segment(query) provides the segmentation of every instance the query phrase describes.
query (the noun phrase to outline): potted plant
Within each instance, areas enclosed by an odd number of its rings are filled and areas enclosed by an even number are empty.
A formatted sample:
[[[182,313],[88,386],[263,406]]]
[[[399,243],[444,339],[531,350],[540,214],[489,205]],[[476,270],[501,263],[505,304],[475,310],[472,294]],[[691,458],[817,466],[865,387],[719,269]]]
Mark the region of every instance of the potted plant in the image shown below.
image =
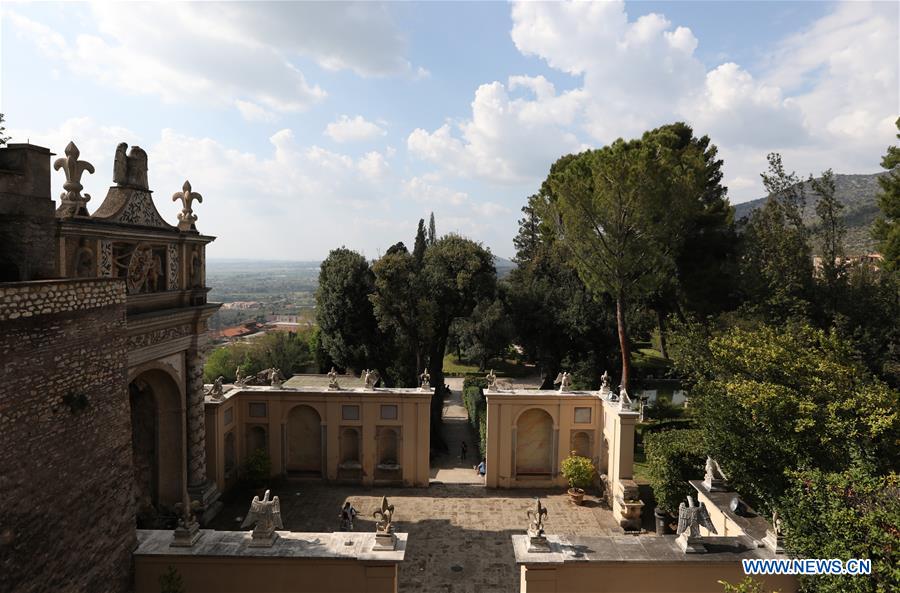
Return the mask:
[[[590,459],[576,455],[574,450],[571,455],[562,462],[561,469],[562,474],[568,482],[570,487],[568,491],[571,500],[577,505],[582,505],[585,490],[591,483],[596,471],[594,466]]]

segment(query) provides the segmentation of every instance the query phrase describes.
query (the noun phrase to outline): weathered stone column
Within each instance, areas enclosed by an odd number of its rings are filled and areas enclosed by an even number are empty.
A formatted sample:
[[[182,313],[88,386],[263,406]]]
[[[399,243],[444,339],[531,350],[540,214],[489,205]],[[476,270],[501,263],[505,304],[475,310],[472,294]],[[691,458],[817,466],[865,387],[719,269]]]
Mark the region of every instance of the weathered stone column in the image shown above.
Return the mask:
[[[187,398],[187,458],[188,490],[191,499],[199,501],[201,506],[199,513],[200,521],[203,524],[212,519],[222,506],[219,500],[220,494],[215,484],[207,480],[206,465],[206,437],[203,371],[205,356],[202,348],[192,348],[186,352]]]
[[[195,488],[204,484],[206,480],[205,425],[203,374],[204,356],[200,350],[189,350],[186,354],[187,398],[187,421],[188,433],[187,437],[188,477],[188,484],[190,488]]]

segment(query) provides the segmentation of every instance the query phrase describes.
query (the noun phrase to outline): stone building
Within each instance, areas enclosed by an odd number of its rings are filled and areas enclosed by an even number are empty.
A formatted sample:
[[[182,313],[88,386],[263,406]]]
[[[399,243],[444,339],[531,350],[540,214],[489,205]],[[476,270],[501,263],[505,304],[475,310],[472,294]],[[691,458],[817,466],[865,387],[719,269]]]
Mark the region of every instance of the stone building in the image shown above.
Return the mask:
[[[191,204],[202,199],[187,183],[173,196],[184,204],[176,227],[165,222],[156,210],[148,183],[147,153],[121,143],[116,149],[112,183],[102,204],[91,214],[87,207],[91,195],[82,192],[83,174],[95,172],[71,142],[52,166],[67,178],[57,207],[50,195],[51,151],[25,143],[0,149],[0,356],[3,362],[0,378],[0,497],[4,502],[0,528],[0,590],[31,591],[62,590],[128,590],[136,519],[152,524],[165,517],[187,489],[208,518],[217,510],[218,490],[207,478],[202,370],[207,320],[219,306],[208,303],[205,282],[205,247],[215,238],[198,233]]]
[[[489,389],[484,392],[487,403],[487,433],[486,486],[497,488],[529,488],[566,486],[567,482],[560,472],[562,461],[572,453],[591,459],[600,474],[605,475],[613,513],[624,529],[638,528],[642,503],[637,500],[637,488],[633,481],[634,428],[639,414],[594,392],[518,389]]]
[[[432,392],[428,390],[396,388],[364,388],[334,389],[310,387],[227,386],[221,397],[207,397],[206,415],[208,473],[221,491],[235,483],[238,470],[254,450],[262,449],[270,456],[273,475],[321,478],[327,481],[368,485],[394,485],[427,487],[429,483],[430,404]]]

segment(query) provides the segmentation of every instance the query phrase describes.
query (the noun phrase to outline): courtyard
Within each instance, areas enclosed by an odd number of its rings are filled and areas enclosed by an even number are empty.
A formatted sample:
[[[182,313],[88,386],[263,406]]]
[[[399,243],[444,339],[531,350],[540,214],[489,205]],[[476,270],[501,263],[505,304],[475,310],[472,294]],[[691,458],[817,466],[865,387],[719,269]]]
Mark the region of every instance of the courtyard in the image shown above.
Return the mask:
[[[380,506],[381,496],[386,496],[395,507],[395,530],[409,534],[406,558],[399,568],[400,591],[407,593],[423,591],[447,593],[510,593],[518,591],[519,581],[510,536],[524,533],[528,523],[526,513],[538,495],[549,511],[545,524],[548,532],[576,535],[612,535],[622,533],[608,509],[602,506],[595,497],[586,497],[584,506],[574,506],[562,490],[490,490],[478,485],[452,484],[435,484],[427,489],[396,488],[366,489],[356,486],[334,486],[315,481],[287,481],[271,493],[280,497],[283,522],[286,530],[306,532],[333,532],[339,527],[338,511],[347,500],[359,511],[353,530],[363,532],[376,530],[372,512]],[[209,527],[221,530],[237,530],[250,504],[250,498],[230,501]]]

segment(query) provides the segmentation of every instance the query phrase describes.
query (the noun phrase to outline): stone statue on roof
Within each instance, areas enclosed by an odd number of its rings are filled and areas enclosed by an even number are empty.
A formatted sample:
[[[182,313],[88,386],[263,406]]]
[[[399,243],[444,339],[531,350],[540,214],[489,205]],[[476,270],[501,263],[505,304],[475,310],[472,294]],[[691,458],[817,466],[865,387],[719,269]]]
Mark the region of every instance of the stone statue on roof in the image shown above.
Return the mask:
[[[329,379],[328,389],[332,390],[336,390],[340,389],[337,379],[338,375],[334,366],[333,366],[330,371],[327,375]]]
[[[376,370],[370,369],[365,369],[362,374],[362,378],[364,379],[366,389],[374,389],[379,379],[379,376]]]
[[[127,155],[128,144],[123,142],[117,146],[114,160],[113,181],[119,186],[128,186],[145,190],[149,190],[148,179],[148,162],[147,153],[138,146],[132,146]]]
[[[425,368],[419,377],[420,379],[420,390],[428,390],[431,388],[430,381],[430,374],[427,368]]]
[[[492,368],[488,374],[487,374],[485,378],[487,381],[487,389],[495,389],[497,381],[497,377]]]
[[[700,540],[700,526],[704,527],[712,533],[717,535],[717,531],[703,502],[695,503],[693,497],[687,496],[687,504],[681,503],[679,507],[678,523],[676,533],[679,537],[676,541],[685,553],[704,553],[706,549]]]
[[[560,385],[559,391],[560,393],[571,390],[570,389],[572,381],[571,376],[567,371],[564,371],[559,373],[554,383]]]
[[[275,496],[270,500],[270,491],[266,490],[262,501],[258,496],[254,496],[248,513],[241,525],[241,529],[254,525],[250,546],[259,546],[268,547],[274,544],[277,537],[276,529],[284,529],[281,516],[279,496]]]

